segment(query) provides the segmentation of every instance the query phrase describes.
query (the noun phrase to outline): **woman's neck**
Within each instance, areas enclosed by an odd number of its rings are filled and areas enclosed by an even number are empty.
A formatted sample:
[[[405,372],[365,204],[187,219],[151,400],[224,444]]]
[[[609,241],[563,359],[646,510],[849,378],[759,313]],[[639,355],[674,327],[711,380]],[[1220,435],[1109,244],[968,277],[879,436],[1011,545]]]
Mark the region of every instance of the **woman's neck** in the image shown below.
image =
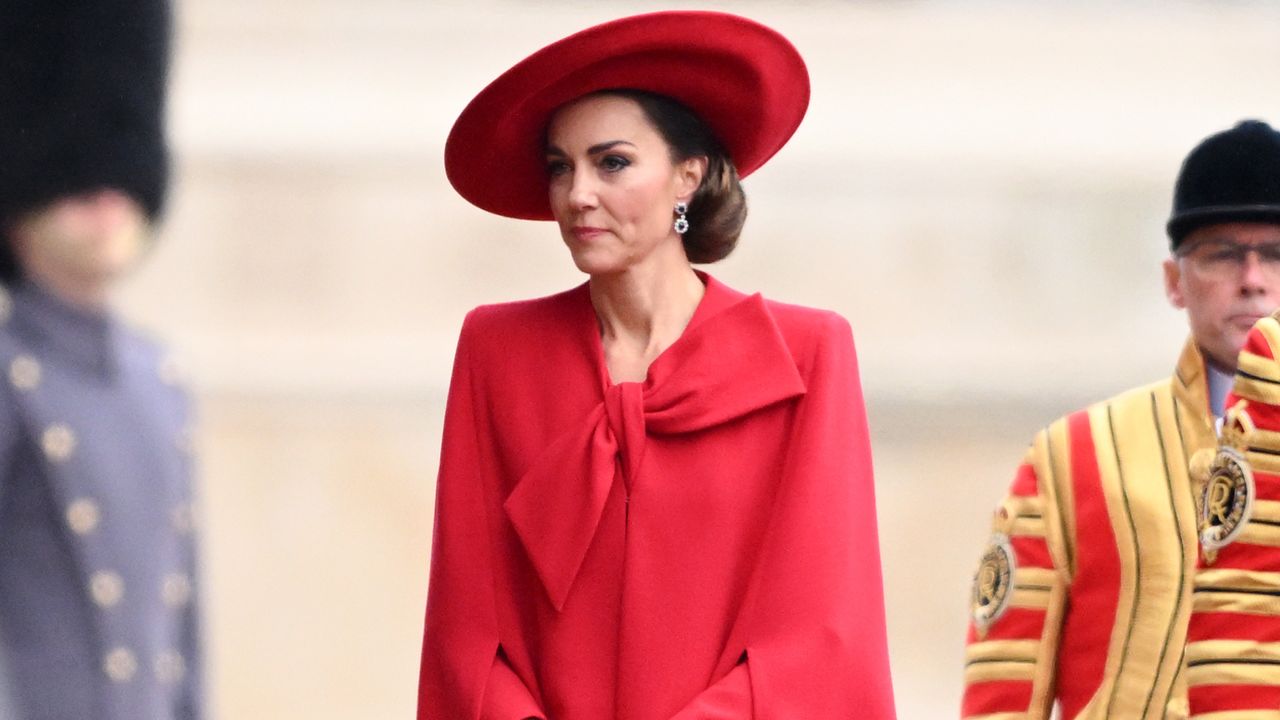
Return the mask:
[[[664,266],[631,268],[619,274],[592,276],[589,284],[592,302],[601,328],[602,345],[611,380],[615,383],[641,381],[645,379],[650,363],[679,338],[691,320],[706,288],[685,259]]]

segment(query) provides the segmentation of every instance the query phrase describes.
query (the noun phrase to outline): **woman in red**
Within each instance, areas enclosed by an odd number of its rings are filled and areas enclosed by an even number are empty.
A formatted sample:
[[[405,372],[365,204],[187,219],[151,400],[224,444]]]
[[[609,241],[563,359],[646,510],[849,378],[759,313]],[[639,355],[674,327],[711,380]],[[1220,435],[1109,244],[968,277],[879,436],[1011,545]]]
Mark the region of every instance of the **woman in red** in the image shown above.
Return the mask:
[[[877,720],[893,717],[868,437],[850,328],[839,315],[743,295],[690,266],[720,259],[734,248],[746,214],[739,180],[774,154],[797,128],[808,102],[808,76],[796,50],[776,32],[745,19],[717,13],[667,12],[627,18],[589,29],[544,48],[499,77],[464,109],[446,144],[446,170],[457,191],[481,208],[513,218],[554,219],[586,284],[552,297],[478,308],[467,316],[459,342],[446,415],[419,697],[419,719],[682,720]]]

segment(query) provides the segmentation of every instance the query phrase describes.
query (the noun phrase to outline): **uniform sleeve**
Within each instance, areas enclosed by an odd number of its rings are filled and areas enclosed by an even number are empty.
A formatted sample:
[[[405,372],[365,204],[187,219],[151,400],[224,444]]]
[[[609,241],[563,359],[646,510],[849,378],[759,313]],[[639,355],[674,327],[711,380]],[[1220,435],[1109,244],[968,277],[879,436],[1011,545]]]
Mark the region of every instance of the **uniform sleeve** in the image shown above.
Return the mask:
[[[201,632],[199,592],[191,600],[183,615],[183,643],[185,650],[183,656],[187,665],[184,673],[177,711],[174,716],[183,720],[201,720],[205,719],[203,686],[204,674],[203,650]]]
[[[1050,482],[1046,434],[1042,433],[1018,470],[1007,498],[996,511],[992,537],[976,572],[970,599],[971,618],[965,651],[964,690],[961,717],[970,720],[1017,717],[1026,720],[1049,720],[1054,705],[1057,649],[1066,601],[1068,584],[1057,497]]]
[[[718,681],[678,716],[682,720],[697,718],[805,718],[811,720],[890,720],[895,717],[889,668],[869,438],[852,337],[847,322],[831,314],[815,334],[805,393],[795,411],[789,448],[770,523],[736,632],[744,651]]]
[[[21,430],[18,421],[16,406],[7,382],[2,382],[0,386],[0,503],[4,503],[4,497],[12,480]],[[7,375],[9,371],[9,360],[6,353],[0,353],[0,371]],[[3,526],[0,524],[0,535],[3,535]]]
[[[190,577],[194,579],[194,592],[183,611],[182,622],[182,639],[187,666],[184,674],[176,717],[185,720],[203,720],[208,714],[205,708],[204,684],[205,680],[205,661],[202,608],[204,597],[200,558],[199,530],[204,526],[195,516],[201,504],[192,500],[188,505],[188,512],[192,514],[186,547],[186,563]],[[197,497],[196,480],[198,474],[196,464],[188,453],[185,458],[185,471],[191,499]],[[193,425],[190,394],[184,389],[181,393],[181,412],[183,433]]]
[[[446,409],[437,496],[418,700],[418,720],[520,720],[544,717],[534,697],[501,655],[497,627],[492,558],[484,491],[478,471],[480,456],[476,433],[473,369],[470,351],[474,313],[465,321],[456,356]]]
[[[11,481],[19,428],[14,406],[7,384],[0,385],[0,504],[5,502],[4,496],[8,485]],[[10,682],[3,651],[0,649],[0,718],[17,717],[17,711]],[[8,373],[8,361],[0,353],[0,370]],[[0,522],[0,537],[6,536],[4,525]],[[0,628],[1,636],[4,628]],[[0,286],[0,293],[4,288]]]

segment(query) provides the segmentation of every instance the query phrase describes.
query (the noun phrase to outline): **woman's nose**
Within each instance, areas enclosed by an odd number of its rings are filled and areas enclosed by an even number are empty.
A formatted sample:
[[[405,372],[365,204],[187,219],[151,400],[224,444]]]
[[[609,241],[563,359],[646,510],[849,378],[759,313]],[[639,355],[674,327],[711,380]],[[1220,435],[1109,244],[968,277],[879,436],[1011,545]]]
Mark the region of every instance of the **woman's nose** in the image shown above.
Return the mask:
[[[572,207],[579,210],[594,207],[597,203],[597,195],[594,178],[588,168],[578,167],[573,174],[569,195],[569,200]]]

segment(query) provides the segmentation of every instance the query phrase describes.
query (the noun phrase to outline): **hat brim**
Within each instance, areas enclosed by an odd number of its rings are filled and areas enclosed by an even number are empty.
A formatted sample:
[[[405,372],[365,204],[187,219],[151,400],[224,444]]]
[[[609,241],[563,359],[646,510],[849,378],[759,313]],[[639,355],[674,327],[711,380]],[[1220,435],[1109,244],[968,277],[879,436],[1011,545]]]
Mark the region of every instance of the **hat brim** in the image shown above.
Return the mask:
[[[465,199],[484,210],[512,218],[551,220],[544,150],[546,127],[555,110],[569,101],[604,89],[635,89],[666,95],[686,105],[709,126],[735,163],[740,176],[745,177],[769,160],[793,134],[807,110],[810,89],[806,65],[792,44],[777,32],[751,20],[726,13],[692,11],[652,13],[628,17],[589,28],[543,48],[502,74],[475,97],[456,120],[445,146],[445,169],[450,182]]]
[[[1176,249],[1189,233],[1201,227],[1214,224],[1233,222],[1263,222],[1280,224],[1280,205],[1270,204],[1243,204],[1241,205],[1228,205],[1197,208],[1174,216],[1167,222],[1167,232],[1170,238],[1172,248]]]

